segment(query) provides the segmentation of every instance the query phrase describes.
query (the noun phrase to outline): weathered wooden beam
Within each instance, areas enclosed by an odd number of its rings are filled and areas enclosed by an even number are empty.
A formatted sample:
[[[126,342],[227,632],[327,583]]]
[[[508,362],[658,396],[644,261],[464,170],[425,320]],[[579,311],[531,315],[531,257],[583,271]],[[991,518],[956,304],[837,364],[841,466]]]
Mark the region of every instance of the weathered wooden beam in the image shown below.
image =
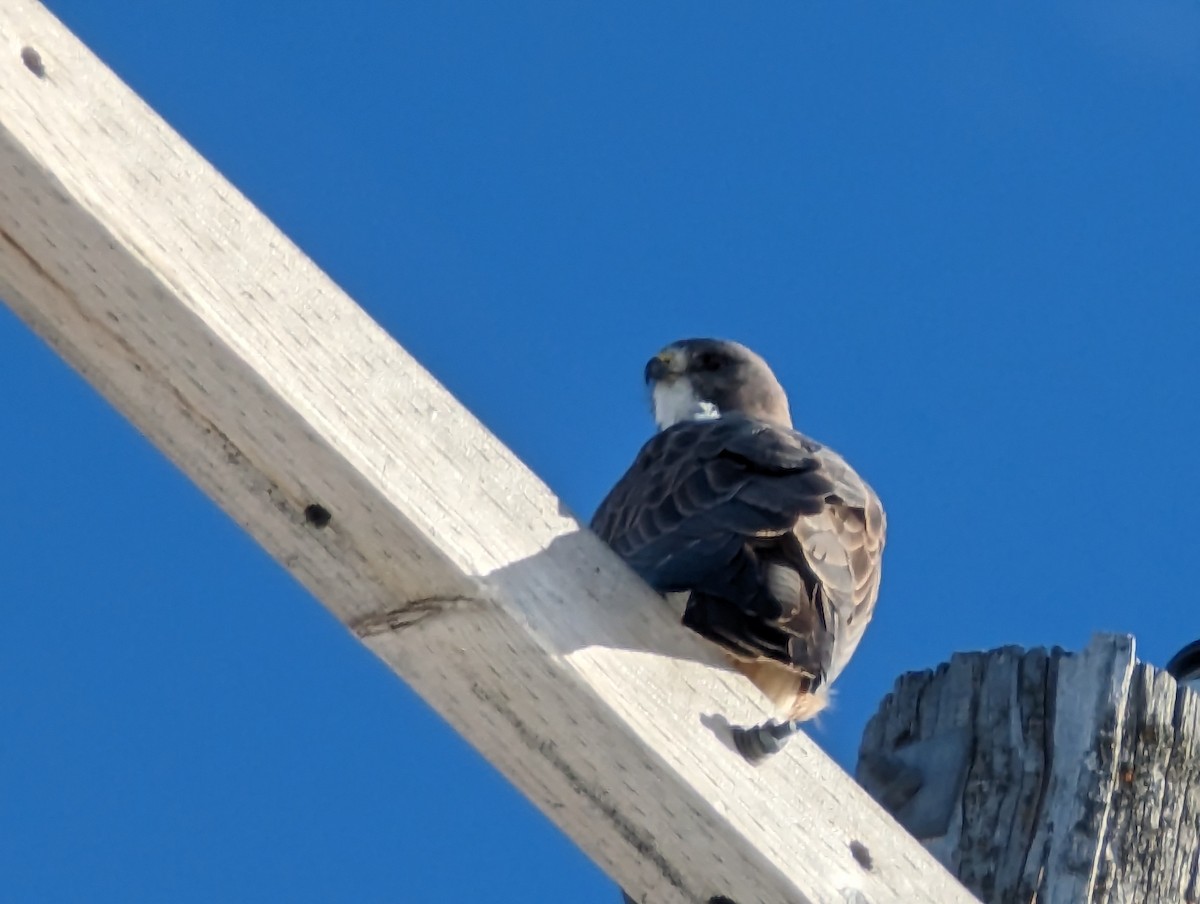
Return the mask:
[[[981,900],[998,904],[1079,904],[1084,901],[1123,904],[1196,903],[1200,862],[1200,694],[1179,686],[1169,673],[1135,661],[1133,639],[1125,636],[1098,636],[1082,654],[1006,648],[986,653],[959,654],[936,670],[902,675],[865,730],[857,769],[859,780]]]
[[[11,0],[0,6],[0,296],[332,611],[641,902],[699,902],[723,894],[742,904],[754,902],[963,902],[967,893],[812,744],[801,738],[764,768],[753,769],[726,746],[720,719],[755,721],[762,703],[740,678],[713,667],[711,655],[561,504],[553,494],[257,211],[38,4]]]

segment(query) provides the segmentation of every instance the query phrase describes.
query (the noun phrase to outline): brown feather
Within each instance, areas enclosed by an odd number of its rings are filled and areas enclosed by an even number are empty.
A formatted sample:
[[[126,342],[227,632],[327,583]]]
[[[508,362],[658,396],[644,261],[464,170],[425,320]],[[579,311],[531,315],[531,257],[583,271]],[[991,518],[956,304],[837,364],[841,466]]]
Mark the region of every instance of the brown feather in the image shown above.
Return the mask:
[[[630,469],[599,507],[592,526],[644,578],[660,591],[690,591],[682,623],[721,647],[739,672],[753,682],[788,720],[810,719],[828,704],[828,689],[852,656],[872,616],[879,591],[887,522],[878,496],[841,456],[793,429],[786,395],[762,357],[735,343],[696,338],[675,343],[646,364],[646,377],[655,386],[656,418],[665,429],[645,445]],[[722,414],[716,419],[678,420],[672,406],[659,418],[658,391],[664,385],[713,407]]]
[[[769,700],[777,713],[786,720],[805,721],[817,716],[829,703],[829,685],[822,685],[814,690],[812,676],[802,674],[775,661],[764,659],[749,661],[727,654],[727,658],[735,670],[750,680]]]

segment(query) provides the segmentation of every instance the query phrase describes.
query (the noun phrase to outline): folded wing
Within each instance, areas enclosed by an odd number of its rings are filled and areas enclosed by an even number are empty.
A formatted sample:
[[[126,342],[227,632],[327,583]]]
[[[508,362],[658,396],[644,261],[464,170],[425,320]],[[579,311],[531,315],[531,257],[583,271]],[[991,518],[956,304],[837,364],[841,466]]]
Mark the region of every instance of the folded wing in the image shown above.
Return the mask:
[[[872,613],[878,592],[885,525],[883,510],[876,496],[841,457],[794,430],[735,415],[712,420],[683,422],[655,436],[643,448],[631,468],[602,503],[593,520],[593,528],[648,583],[660,592],[691,591],[683,623],[724,648],[739,661],[769,661],[808,678],[808,691],[836,677],[852,654]]]

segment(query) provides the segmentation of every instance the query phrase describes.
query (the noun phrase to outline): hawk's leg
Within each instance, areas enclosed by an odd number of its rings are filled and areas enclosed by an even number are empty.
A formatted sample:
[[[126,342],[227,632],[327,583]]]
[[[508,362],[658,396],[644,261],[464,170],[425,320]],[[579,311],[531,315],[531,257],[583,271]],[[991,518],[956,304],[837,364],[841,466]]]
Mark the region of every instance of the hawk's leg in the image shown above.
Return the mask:
[[[732,733],[734,745],[747,761],[756,765],[781,750],[792,736],[799,730],[799,723],[795,721],[780,722],[772,719],[759,725],[748,728],[734,727]]]

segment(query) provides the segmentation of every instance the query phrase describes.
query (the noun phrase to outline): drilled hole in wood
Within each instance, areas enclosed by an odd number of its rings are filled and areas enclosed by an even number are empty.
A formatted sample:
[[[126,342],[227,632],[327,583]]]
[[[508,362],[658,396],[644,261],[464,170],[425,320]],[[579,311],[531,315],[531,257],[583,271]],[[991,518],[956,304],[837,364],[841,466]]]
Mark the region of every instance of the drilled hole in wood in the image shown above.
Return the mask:
[[[332,516],[328,510],[319,504],[313,503],[305,507],[304,514],[306,523],[310,524],[319,529],[325,527],[330,523]]]
[[[25,67],[39,78],[45,77],[45,66],[39,53],[33,47],[25,46],[21,52],[21,57]]]
[[[850,850],[854,858],[863,869],[868,870],[872,870],[873,862],[869,849],[859,841],[855,840],[850,842]]]

